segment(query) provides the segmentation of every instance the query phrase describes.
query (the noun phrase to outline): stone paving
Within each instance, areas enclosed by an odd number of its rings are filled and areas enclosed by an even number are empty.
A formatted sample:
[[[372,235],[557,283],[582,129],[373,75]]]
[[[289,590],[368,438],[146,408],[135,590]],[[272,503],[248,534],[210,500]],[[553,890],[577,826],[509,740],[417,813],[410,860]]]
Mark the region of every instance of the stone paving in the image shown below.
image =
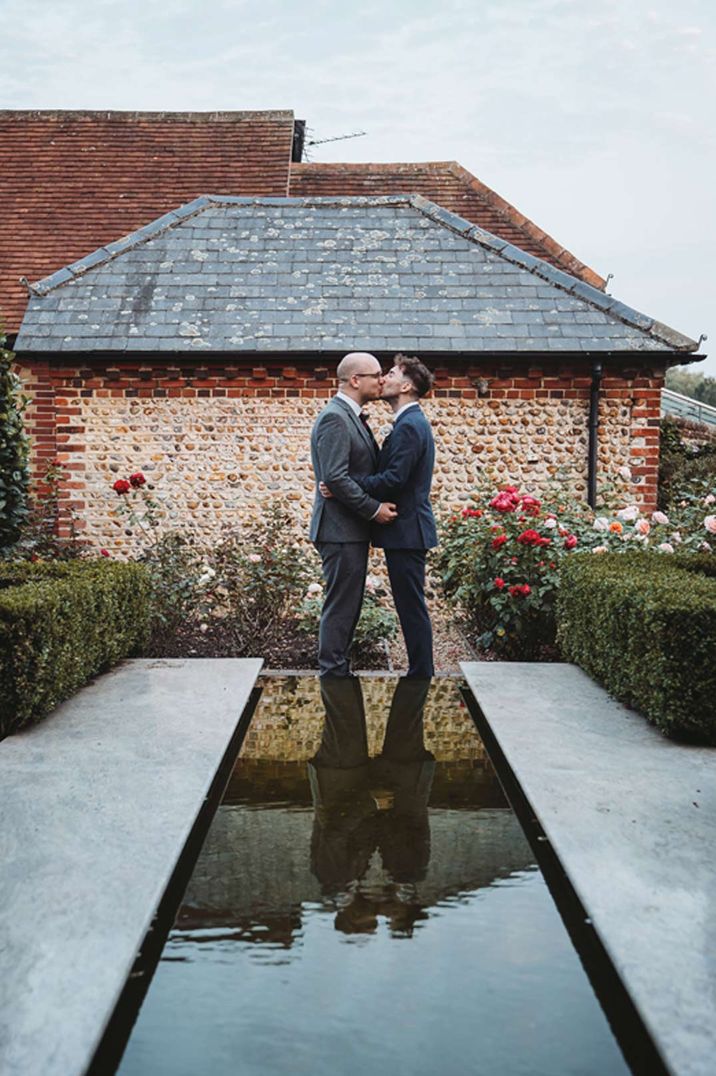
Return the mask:
[[[636,1007],[669,1072],[683,1076],[711,1076],[716,1054],[716,928],[714,920],[716,807],[713,779],[716,749],[681,745],[665,739],[639,715],[614,701],[576,666],[561,664],[491,663],[463,663],[468,683],[505,758],[583,906],[606,953]]]
[[[255,659],[138,660],[126,662],[77,694],[43,722],[0,743],[3,822],[0,833],[0,1072],[5,1076],[78,1076],[86,1071],[116,1005],[152,919],[238,723],[262,663]]]

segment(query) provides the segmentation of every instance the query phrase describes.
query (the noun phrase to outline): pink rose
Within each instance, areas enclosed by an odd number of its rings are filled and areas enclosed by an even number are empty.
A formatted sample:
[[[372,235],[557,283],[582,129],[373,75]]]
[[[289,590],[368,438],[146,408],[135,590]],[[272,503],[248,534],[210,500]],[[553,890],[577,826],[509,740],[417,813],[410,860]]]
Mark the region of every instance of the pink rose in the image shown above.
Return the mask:
[[[712,515],[705,517],[704,522],[705,527],[709,533],[716,534],[716,516]]]
[[[669,521],[667,516],[661,511],[656,511],[652,513],[651,519],[653,523],[661,525],[668,525]]]
[[[634,527],[638,534],[644,537],[648,535],[651,529],[650,523],[645,519],[640,519],[636,521]]]

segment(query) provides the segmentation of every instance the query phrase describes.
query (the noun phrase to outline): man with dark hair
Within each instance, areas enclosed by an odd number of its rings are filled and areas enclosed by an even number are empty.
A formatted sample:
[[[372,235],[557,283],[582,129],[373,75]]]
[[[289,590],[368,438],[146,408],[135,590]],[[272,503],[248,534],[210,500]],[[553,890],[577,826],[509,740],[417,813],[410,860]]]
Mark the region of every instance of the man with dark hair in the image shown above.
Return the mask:
[[[397,508],[397,518],[387,527],[372,526],[372,545],[384,548],[392,592],[408,653],[410,677],[428,678],[433,675],[432,629],[424,594],[427,550],[437,545],[437,532],[429,497],[434,463],[434,443],[431,427],[418,402],[432,387],[433,375],[419,359],[398,354],[391,369],[384,375],[381,398],[388,402],[394,413],[393,431],[386,439],[380,451],[376,473],[356,477],[357,484],[369,495],[379,501],[393,502]],[[325,496],[330,487],[329,483],[321,489]]]

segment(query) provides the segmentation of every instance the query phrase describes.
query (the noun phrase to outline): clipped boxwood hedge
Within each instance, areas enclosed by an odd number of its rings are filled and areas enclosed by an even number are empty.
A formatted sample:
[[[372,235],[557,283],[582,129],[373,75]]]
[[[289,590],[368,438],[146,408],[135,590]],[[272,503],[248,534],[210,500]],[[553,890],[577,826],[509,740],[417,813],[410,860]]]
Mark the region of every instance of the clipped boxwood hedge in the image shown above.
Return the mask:
[[[0,738],[44,716],[96,675],[126,656],[139,652],[148,638],[150,615],[149,579],[142,565],[97,561],[79,560],[38,564],[0,564]]]
[[[583,555],[568,557],[563,565],[557,612],[559,642],[563,656],[579,665],[619,700],[642,713],[666,734],[716,745],[716,575],[713,557],[696,555],[658,555],[650,553]]]

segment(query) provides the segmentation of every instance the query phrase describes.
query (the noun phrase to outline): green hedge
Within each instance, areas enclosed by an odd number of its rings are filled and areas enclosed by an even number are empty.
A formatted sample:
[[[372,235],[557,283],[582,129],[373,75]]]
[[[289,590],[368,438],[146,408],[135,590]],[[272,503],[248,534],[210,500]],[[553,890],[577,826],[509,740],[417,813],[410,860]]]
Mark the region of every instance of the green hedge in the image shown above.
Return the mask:
[[[41,718],[95,676],[124,657],[140,651],[148,637],[150,614],[149,579],[141,565],[90,561],[76,561],[51,564],[0,564],[0,737]]]
[[[716,745],[716,581],[712,556],[657,554],[652,553],[580,555],[567,559],[563,565],[558,606],[558,640],[564,658],[578,664],[616,698],[641,712],[666,734]]]

